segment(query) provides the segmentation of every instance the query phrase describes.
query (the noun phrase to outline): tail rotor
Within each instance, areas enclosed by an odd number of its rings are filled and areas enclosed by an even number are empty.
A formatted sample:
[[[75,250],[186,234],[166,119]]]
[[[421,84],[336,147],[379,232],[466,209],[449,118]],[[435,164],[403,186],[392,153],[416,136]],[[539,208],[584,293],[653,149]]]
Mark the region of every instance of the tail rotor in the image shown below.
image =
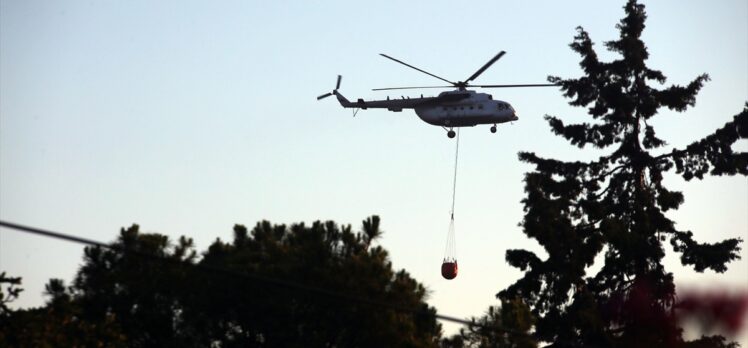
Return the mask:
[[[320,100],[336,94],[337,94],[337,90],[339,89],[341,82],[342,76],[338,74],[336,86],[334,90],[332,92],[321,95],[317,97],[317,100]]]

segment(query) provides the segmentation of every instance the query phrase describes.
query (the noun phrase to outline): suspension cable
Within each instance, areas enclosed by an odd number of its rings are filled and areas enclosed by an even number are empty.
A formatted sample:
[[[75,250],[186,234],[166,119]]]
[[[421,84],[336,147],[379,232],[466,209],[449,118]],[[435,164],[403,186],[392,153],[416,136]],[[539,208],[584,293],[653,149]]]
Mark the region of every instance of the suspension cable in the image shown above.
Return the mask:
[[[456,185],[457,175],[459,146],[460,130],[461,129],[457,128],[455,157],[454,164],[453,189],[452,203],[450,215],[451,220],[454,221],[455,204],[456,192]]]

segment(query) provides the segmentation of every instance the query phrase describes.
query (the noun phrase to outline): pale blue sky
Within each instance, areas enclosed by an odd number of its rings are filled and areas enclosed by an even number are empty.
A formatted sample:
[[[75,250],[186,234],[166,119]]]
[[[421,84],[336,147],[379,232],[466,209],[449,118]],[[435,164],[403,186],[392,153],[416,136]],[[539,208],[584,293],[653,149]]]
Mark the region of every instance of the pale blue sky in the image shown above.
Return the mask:
[[[0,6],[0,215],[2,219],[106,241],[114,240],[119,228],[136,222],[146,231],[194,237],[201,251],[217,238],[230,239],[233,223],[252,225],[261,218],[281,223],[330,219],[358,227],[365,216],[380,214],[385,232],[380,244],[390,251],[394,267],[406,269],[432,291],[430,303],[446,314],[461,316],[479,315],[494,301],[494,294],[521,275],[503,262],[506,248],[540,249],[516,227],[522,218],[523,174],[531,168],[517,160],[517,151],[536,151],[539,155],[567,159],[596,156],[593,150],[580,151],[551,134],[541,116],[550,113],[570,121],[585,120],[584,110],[572,108],[556,89],[489,90],[495,98],[511,102],[521,119],[491,135],[486,126],[462,130],[456,213],[456,233],[460,274],[454,282],[441,279],[439,270],[449,219],[454,144],[441,129],[421,122],[412,112],[362,111],[354,119],[331,98],[318,102],[314,98],[333,89],[337,73],[343,75],[341,92],[349,98],[383,98],[388,94],[370,88],[441,83],[376,55],[383,52],[451,80],[464,80],[501,49],[508,53],[478,79],[478,83],[544,83],[547,75],[579,76],[578,56],[568,48],[578,25],[586,27],[604,59],[614,57],[602,49],[602,41],[617,38],[616,22],[623,16],[622,1],[529,1],[517,2],[393,1],[356,4],[349,1],[304,2],[94,1],[1,1]],[[683,115],[666,111],[654,123],[662,137],[675,146],[684,146],[729,121],[748,99],[748,6],[744,0],[690,1],[646,1],[649,18],[644,36],[650,52],[649,66],[663,71],[671,83],[684,84],[704,72],[712,75],[693,108]],[[685,191],[686,203],[670,216],[704,242],[739,236],[748,241],[748,184],[744,177],[722,177],[690,182],[668,175],[665,185]],[[41,305],[43,284],[51,277],[71,279],[81,262],[82,246],[0,229],[0,269],[24,278],[25,291],[17,305]],[[668,256],[667,265],[682,286],[724,286],[748,290],[748,254],[745,250],[725,275],[699,274],[681,267],[676,256]],[[748,151],[744,140],[735,149]]]

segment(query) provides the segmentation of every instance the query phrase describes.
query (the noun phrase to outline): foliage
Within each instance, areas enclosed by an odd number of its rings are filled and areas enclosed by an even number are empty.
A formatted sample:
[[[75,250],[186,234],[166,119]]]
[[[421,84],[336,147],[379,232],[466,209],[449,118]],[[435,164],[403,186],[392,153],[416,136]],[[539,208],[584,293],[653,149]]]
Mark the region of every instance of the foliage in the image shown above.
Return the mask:
[[[221,299],[234,302],[217,306],[233,307],[221,320],[205,324],[220,335],[213,335],[212,339],[219,339],[224,342],[244,346],[265,342],[272,346],[335,346],[344,347],[367,346],[433,346],[441,331],[433,316],[436,311],[425,304],[426,290],[404,271],[395,272],[384,249],[371,243],[380,236],[379,219],[375,216],[363,222],[363,232],[353,233],[350,226],[339,227],[332,222],[322,223],[317,222],[308,227],[303,224],[297,224],[290,227],[263,222],[256,225],[249,236],[244,226],[236,226],[234,242],[229,245],[218,241],[211,246],[201,262],[207,266],[246,272],[262,277],[273,278],[318,289],[330,289],[349,297],[343,298],[314,290],[302,291],[279,284],[272,285],[232,280],[233,285],[223,290],[228,294]],[[358,303],[350,298],[362,298],[377,302],[384,302],[407,308],[418,308],[431,315],[414,315],[410,313],[394,311],[380,305]],[[198,303],[195,307],[207,312],[216,307],[215,303]],[[197,295],[201,300],[209,297]]]
[[[526,235],[537,240],[549,256],[544,259],[527,250],[509,250],[506,254],[507,263],[526,272],[523,277],[497,295],[503,299],[520,298],[529,305],[536,319],[535,334],[540,340],[553,343],[553,347],[574,346],[683,346],[682,331],[674,320],[673,309],[676,299],[673,277],[661,264],[665,253],[662,242],[669,239],[674,251],[681,254],[681,262],[700,272],[708,269],[724,273],[729,262],[739,258],[740,239],[729,239],[713,244],[696,242],[691,231],[679,231],[664,212],[680,207],[684,200],[683,193],[666,189],[662,182],[664,172],[673,171],[688,180],[706,175],[748,175],[748,153],[733,152],[731,147],[738,139],[748,137],[748,106],[723,127],[684,148],[662,153],[655,152],[666,145],[648,122],[663,107],[680,112],[695,104],[695,96],[709,77],[704,73],[684,86],[654,87],[650,83],[665,84],[666,78],[662,72],[646,67],[647,47],[640,39],[646,17],[644,6],[630,0],[624,7],[626,15],[617,26],[621,37],[604,45],[607,49],[620,55],[620,59],[609,62],[600,62],[588,33],[580,27],[570,47],[582,56],[580,65],[585,75],[578,78],[549,77],[549,81],[558,84],[573,106],[586,107],[592,123],[567,124],[557,117],[546,116],[552,131],[581,149],[590,146],[610,152],[590,162],[554,160],[523,151],[519,159],[536,167],[525,176],[524,220],[521,224]],[[688,346],[725,347],[724,338],[706,337]],[[605,261],[598,273],[587,277],[587,271],[601,252]]]
[[[21,277],[7,277],[5,272],[0,273],[0,318],[9,314],[10,310],[6,305],[18,298],[19,294],[24,290],[18,287],[21,282]],[[4,285],[7,290],[3,290]]]
[[[64,283],[58,279],[52,279],[46,287],[46,294],[51,297],[45,307],[15,311],[7,310],[4,316],[0,318],[0,346],[21,347],[125,347],[124,338],[112,315],[99,322],[91,322],[83,320],[80,315],[80,309],[71,302],[70,296],[66,293]],[[14,284],[20,285],[20,278],[11,278],[18,281]]]
[[[437,345],[442,329],[434,318],[435,310],[425,303],[426,289],[403,271],[393,270],[386,251],[373,243],[381,234],[378,217],[374,216],[364,221],[363,231],[356,233],[348,226],[338,226],[334,222],[285,225],[274,225],[266,221],[260,222],[250,232],[242,225],[235,225],[233,243],[216,240],[198,260],[191,240],[183,237],[174,245],[164,235],[141,233],[137,225],[122,230],[118,239],[110,248],[86,247],[83,264],[70,288],[53,279],[47,287],[51,299],[44,308],[12,312],[14,330],[3,329],[0,343],[24,346],[95,346],[102,340],[131,347],[160,346],[275,347],[313,346],[342,347],[378,347],[383,346],[428,347]],[[381,303],[417,310],[411,312],[391,309]],[[28,327],[26,331],[15,331],[19,327]]]

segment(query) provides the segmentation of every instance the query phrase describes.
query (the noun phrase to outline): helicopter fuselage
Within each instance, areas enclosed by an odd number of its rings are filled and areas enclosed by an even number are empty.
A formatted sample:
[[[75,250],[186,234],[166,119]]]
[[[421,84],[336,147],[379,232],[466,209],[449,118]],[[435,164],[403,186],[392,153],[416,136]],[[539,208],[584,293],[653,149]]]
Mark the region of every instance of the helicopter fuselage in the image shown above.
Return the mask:
[[[445,102],[434,105],[419,107],[414,108],[416,113],[423,121],[433,125],[448,127],[458,127],[473,126],[481,124],[497,124],[511,121],[518,120],[515,112],[511,105],[505,102],[498,100],[494,100],[490,94],[473,92],[475,91],[466,91],[444,92],[442,94],[452,93],[452,95],[467,94],[469,95],[465,98],[455,102]]]
[[[499,100],[494,100],[490,94],[477,92],[470,90],[455,90],[440,93],[437,97],[430,97],[391,99],[366,101],[360,98],[355,102],[350,102],[338,92],[334,93],[342,106],[348,108],[358,108],[362,109],[377,108],[382,108],[397,112],[407,109],[413,109],[421,120],[432,125],[446,127],[467,127],[482,124],[498,124],[518,120],[515,111],[510,104]]]

